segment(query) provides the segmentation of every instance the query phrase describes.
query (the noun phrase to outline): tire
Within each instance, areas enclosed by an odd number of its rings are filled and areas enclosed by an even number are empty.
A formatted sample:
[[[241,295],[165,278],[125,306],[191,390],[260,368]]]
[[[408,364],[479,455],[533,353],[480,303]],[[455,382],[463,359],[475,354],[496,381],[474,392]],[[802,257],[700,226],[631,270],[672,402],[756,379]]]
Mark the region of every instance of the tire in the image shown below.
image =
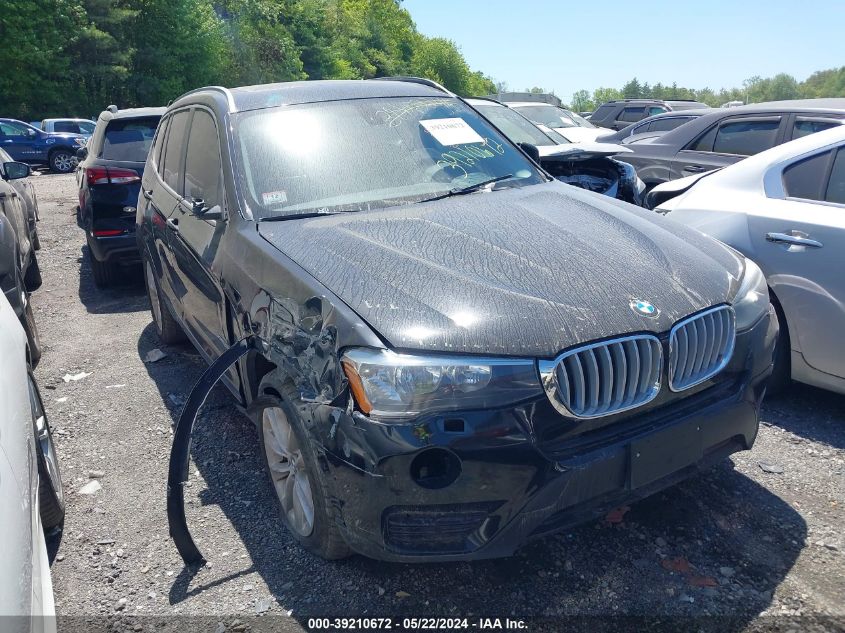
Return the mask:
[[[106,288],[111,286],[115,283],[117,276],[116,265],[109,262],[102,262],[96,259],[89,248],[90,262],[95,284],[98,288]]]
[[[28,291],[34,291],[41,287],[43,281],[39,263],[38,262],[34,250],[31,252],[31,260],[26,270],[24,277],[24,282],[25,286]]]
[[[37,228],[34,228],[31,235],[30,239],[33,249],[37,251],[41,249],[40,239]]]
[[[27,338],[29,351],[29,360],[31,368],[35,368],[38,364],[42,356],[42,351],[40,337],[32,310],[31,301],[27,300],[24,310],[24,316],[22,323]]]
[[[324,559],[335,560],[346,558],[352,554],[339,529],[334,509],[328,501],[329,496],[325,479],[318,465],[318,458],[295,409],[288,403],[299,396],[293,389],[287,388],[282,384],[276,372],[271,372],[260,382],[259,393],[262,398],[258,428],[261,454],[281,520],[294,539],[306,550]],[[311,507],[311,527],[310,532],[297,518],[295,503],[299,502],[301,507],[305,506],[300,495],[304,488],[310,493]],[[286,425],[288,430],[286,443],[291,460],[281,456],[281,442],[276,441],[276,437],[283,437],[286,433],[278,431]]]
[[[69,173],[75,169],[76,164],[75,155],[69,151],[64,149],[59,149],[52,152],[49,157],[49,165],[51,170],[57,173]]]
[[[775,348],[773,364],[774,364],[773,371],[768,381],[767,394],[772,396],[777,395],[785,391],[791,383],[791,351],[790,338],[787,321],[780,305],[774,299],[772,302],[775,308],[779,327],[779,334]]]
[[[152,319],[160,339],[164,344],[173,344],[185,341],[186,337],[181,327],[171,313],[169,308],[162,298],[151,262],[144,259],[144,275],[147,292],[150,302]]]
[[[39,478],[39,507],[42,523],[45,531],[49,531],[62,525],[65,517],[65,503],[59,466],[51,431],[37,386],[33,377],[30,372],[29,376],[30,396],[32,410]]]

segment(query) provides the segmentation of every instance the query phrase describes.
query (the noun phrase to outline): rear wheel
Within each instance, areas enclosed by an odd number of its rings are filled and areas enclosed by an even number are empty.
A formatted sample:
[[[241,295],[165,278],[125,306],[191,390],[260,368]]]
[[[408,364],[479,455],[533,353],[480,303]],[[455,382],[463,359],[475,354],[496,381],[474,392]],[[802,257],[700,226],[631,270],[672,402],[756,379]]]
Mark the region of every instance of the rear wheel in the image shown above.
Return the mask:
[[[31,235],[30,239],[32,246],[33,250],[40,250],[41,248],[40,240],[37,228],[34,228]]]
[[[49,158],[49,164],[52,171],[59,173],[69,173],[76,167],[76,157],[70,152],[61,148],[52,153]]]
[[[259,433],[261,440],[261,453],[277,500],[280,517],[290,533],[305,549],[325,559],[339,559],[348,557],[351,553],[339,530],[332,506],[328,502],[328,492],[318,465],[318,459],[295,409],[274,394],[286,394],[290,397],[299,397],[294,391],[284,389],[272,372],[263,379],[258,392],[268,397],[267,405],[261,411]]]
[[[115,283],[117,276],[117,268],[115,264],[106,261],[102,262],[97,260],[89,248],[91,267],[94,279],[95,285],[101,288],[109,287]]]
[[[32,291],[37,289],[41,286],[43,281],[39,263],[38,262],[34,249],[31,254],[31,260],[26,270],[24,278],[24,283],[27,290]]]
[[[45,530],[50,530],[60,526],[64,522],[65,512],[65,503],[59,466],[51,431],[37,385],[30,373],[28,379],[36,445],[39,479],[39,499],[41,519]]]
[[[162,300],[155,274],[152,264],[147,259],[144,263],[146,286],[151,308],[152,317],[159,337],[165,344],[179,343],[185,340],[185,336],[181,327]]]

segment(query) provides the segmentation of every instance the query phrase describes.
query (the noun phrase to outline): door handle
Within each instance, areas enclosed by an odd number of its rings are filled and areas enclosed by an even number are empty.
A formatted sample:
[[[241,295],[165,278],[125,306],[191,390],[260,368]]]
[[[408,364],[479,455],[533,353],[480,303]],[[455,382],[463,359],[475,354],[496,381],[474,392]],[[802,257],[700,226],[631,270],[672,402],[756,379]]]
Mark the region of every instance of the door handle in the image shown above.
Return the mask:
[[[806,236],[771,232],[766,234],[766,240],[770,242],[782,244],[801,246],[813,248],[821,248],[823,244]]]
[[[142,190],[143,195],[147,200],[151,200],[153,191],[152,189],[148,190]]]
[[[708,170],[708,168],[700,165],[688,165],[683,167],[682,171],[693,173],[700,173]]]
[[[168,218],[166,221],[167,227],[176,232],[180,231],[179,230],[178,223],[178,218]]]

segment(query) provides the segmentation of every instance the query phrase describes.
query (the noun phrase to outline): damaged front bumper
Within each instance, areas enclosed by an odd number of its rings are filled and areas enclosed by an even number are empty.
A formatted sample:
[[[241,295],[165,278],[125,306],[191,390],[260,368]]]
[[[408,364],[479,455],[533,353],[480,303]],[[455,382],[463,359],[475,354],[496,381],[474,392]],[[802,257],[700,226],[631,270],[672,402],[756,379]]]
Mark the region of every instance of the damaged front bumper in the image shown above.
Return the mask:
[[[678,395],[666,390],[650,404],[632,412],[591,420],[568,420],[557,413],[545,399],[506,409],[423,416],[412,424],[381,424],[358,413],[322,404],[301,405],[319,453],[324,477],[344,537],[352,549],[371,558],[396,561],[430,561],[467,560],[508,556],[532,538],[562,530],[671,485],[736,451],[751,449],[757,435],[759,410],[771,364],[778,323],[771,311],[747,331],[738,333],[732,362],[713,379]]]

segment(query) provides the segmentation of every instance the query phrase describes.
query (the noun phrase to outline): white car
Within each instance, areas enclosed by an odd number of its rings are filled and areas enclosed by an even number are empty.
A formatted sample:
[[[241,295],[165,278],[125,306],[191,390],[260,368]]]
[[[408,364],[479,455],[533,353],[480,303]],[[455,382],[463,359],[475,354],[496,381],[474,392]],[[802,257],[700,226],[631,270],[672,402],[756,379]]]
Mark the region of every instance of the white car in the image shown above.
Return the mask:
[[[605,135],[609,132],[604,128],[595,126],[579,115],[563,108],[549,104],[536,102],[506,102],[507,106],[516,109],[524,116],[535,123],[540,124],[552,129],[563,136],[567,140],[573,143],[591,142],[596,140],[599,136]]]
[[[659,212],[723,241],[757,262],[765,274],[781,324],[773,386],[781,386],[791,379],[845,394],[845,124],[786,143],[715,172],[676,180],[657,187],[649,194],[649,199]]]
[[[0,294],[0,540],[3,550],[0,572],[0,622],[11,622],[12,630],[30,633],[55,631],[55,611],[49,563],[44,532],[62,524],[65,508],[58,463],[49,426],[37,386],[28,366],[27,338],[12,308],[4,296]],[[18,616],[13,621],[4,616]]]

